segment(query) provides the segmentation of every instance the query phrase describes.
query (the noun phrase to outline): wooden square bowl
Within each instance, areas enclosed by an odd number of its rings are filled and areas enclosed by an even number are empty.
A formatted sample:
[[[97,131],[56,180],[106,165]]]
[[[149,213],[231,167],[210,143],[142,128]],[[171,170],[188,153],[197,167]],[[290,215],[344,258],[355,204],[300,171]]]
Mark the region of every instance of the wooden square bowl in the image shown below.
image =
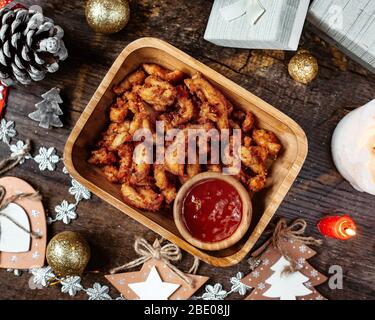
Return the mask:
[[[305,133],[292,119],[254,95],[205,65],[165,42],[154,38],[141,38],[128,45],[119,56],[105,77],[74,127],[66,144],[64,152],[64,162],[67,169],[74,178],[98,196],[118,209],[193,255],[205,262],[215,266],[226,267],[239,263],[250,251],[266,227],[296,178],[303,164],[307,154],[307,141]],[[253,112],[256,116],[260,127],[271,130],[276,133],[283,145],[282,155],[272,165],[266,189],[252,197],[253,216],[251,225],[246,235],[237,243],[228,249],[217,251],[203,251],[193,246],[182,238],[174,222],[172,212],[151,213],[138,210],[129,206],[123,202],[120,190],[120,185],[110,183],[104,176],[100,169],[89,164],[87,160],[94,144],[108,124],[108,110],[114,99],[114,95],[111,90],[113,86],[118,83],[127,75],[139,67],[143,63],[157,63],[168,69],[179,69],[191,75],[198,71],[226,95],[236,108]]]

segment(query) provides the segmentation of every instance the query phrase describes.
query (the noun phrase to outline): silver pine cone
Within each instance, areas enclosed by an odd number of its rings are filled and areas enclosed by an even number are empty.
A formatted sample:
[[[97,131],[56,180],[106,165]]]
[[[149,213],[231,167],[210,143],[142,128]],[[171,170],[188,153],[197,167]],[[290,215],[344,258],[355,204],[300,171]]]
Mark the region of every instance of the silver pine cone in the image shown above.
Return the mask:
[[[20,8],[13,10],[8,8],[0,9],[0,80],[6,85],[11,85],[16,82],[26,85],[34,81],[40,81],[46,76],[47,72],[53,73],[59,69],[59,62],[65,60],[69,55],[62,39],[64,34],[63,29],[59,26],[54,24],[53,20],[45,17],[41,11]]]

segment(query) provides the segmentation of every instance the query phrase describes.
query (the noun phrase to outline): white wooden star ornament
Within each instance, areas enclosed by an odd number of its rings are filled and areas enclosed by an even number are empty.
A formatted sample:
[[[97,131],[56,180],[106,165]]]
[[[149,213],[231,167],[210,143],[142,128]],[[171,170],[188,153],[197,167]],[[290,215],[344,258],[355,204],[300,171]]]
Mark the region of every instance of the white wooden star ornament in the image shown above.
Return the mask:
[[[141,242],[142,250],[135,250],[144,254],[149,250],[153,251],[151,255],[144,256],[140,258],[143,263],[140,271],[106,275],[107,280],[122,294],[125,299],[132,300],[180,300],[189,299],[209,278],[207,277],[182,273],[179,275],[162,259],[154,258],[163,255],[155,255],[155,250],[166,253],[166,246],[171,246],[172,244],[161,246],[157,240],[153,246],[149,245],[147,251],[143,245],[145,241]],[[189,285],[183,278],[187,277],[192,281]],[[174,249],[180,253],[177,245]],[[136,265],[130,263],[132,268]],[[120,268],[120,270],[126,269],[130,267],[125,268]],[[139,249],[139,245],[134,246]]]
[[[138,296],[140,300],[166,300],[181,286],[178,284],[171,283],[163,282],[155,266],[153,266],[145,282],[130,283],[129,286]]]

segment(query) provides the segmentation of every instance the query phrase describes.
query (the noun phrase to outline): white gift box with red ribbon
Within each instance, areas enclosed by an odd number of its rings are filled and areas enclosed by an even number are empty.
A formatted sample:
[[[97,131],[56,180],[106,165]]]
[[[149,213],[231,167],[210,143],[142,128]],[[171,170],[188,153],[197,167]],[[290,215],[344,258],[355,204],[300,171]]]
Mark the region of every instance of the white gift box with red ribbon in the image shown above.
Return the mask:
[[[204,37],[205,40],[221,46],[241,48],[258,49],[266,49],[297,50],[299,41],[306,17],[309,4],[309,0],[215,0],[210,16]]]

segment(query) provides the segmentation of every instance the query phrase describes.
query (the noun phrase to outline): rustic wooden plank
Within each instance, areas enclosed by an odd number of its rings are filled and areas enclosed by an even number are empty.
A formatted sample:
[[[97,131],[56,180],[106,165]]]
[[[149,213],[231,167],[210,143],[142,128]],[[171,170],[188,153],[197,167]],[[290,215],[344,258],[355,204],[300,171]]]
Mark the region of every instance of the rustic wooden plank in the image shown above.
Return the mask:
[[[201,0],[182,1],[172,0],[146,0],[132,1],[132,16],[128,27],[118,34],[107,36],[94,34],[84,21],[84,1],[38,0],[25,2],[38,4],[45,8],[45,13],[63,26],[66,32],[66,42],[71,57],[61,65],[61,70],[40,83],[11,89],[6,118],[15,121],[20,139],[32,138],[36,150],[41,146],[56,146],[61,157],[65,142],[76,121],[114,60],[128,43],[142,36],[158,37],[171,43],[278,108],[297,121],[307,133],[309,140],[309,154],[305,165],[293,187],[276,214],[291,219],[302,217],[309,223],[308,234],[319,236],[315,224],[326,213],[348,213],[357,221],[359,230],[358,237],[349,241],[326,240],[323,246],[317,249],[318,255],[310,261],[314,267],[327,275],[330,265],[342,265],[344,272],[344,290],[331,291],[325,283],[317,289],[330,299],[375,299],[374,284],[375,263],[373,254],[375,246],[373,231],[375,225],[374,208],[375,202],[374,197],[354,191],[338,174],[333,165],[329,148],[331,135],[336,124],[347,112],[375,98],[374,91],[375,77],[349,59],[344,67],[337,65],[332,49],[314,36],[307,23],[300,43],[317,57],[320,65],[320,75],[312,84],[306,87],[296,83],[287,75],[287,62],[292,54],[218,47],[203,40],[203,36],[213,1]],[[88,270],[106,270],[137,257],[132,248],[135,235],[142,235],[151,241],[157,235],[97,198],[83,202],[78,207],[79,218],[68,226],[58,222],[49,228],[50,236],[64,230],[82,231],[93,249],[93,257]],[[45,208],[51,211],[65,198],[73,201],[68,192],[70,178],[61,172],[62,164],[56,172],[40,172],[34,163],[29,161],[14,170],[9,174],[25,179],[43,193]],[[34,104],[40,100],[40,94],[48,90],[53,86],[61,87],[64,102],[64,128],[45,131],[27,118],[27,114],[34,110]],[[0,269],[1,299],[71,299],[68,295],[59,292],[58,286],[41,290],[30,290],[28,286],[29,274],[17,277]],[[244,260],[240,265],[224,269],[214,268],[205,264],[200,267],[200,273],[211,277],[210,283],[221,282],[229,291],[230,287],[229,279],[238,271],[248,272],[247,264]],[[90,286],[97,281],[107,285],[102,272],[98,274],[86,274],[83,280],[85,286]],[[179,266],[186,271],[191,264],[192,258],[186,255]],[[6,155],[7,149],[0,143],[0,156]],[[80,294],[74,299],[86,299],[85,294]],[[240,295],[234,294],[230,298],[241,299]],[[111,287],[112,297],[118,293]]]

